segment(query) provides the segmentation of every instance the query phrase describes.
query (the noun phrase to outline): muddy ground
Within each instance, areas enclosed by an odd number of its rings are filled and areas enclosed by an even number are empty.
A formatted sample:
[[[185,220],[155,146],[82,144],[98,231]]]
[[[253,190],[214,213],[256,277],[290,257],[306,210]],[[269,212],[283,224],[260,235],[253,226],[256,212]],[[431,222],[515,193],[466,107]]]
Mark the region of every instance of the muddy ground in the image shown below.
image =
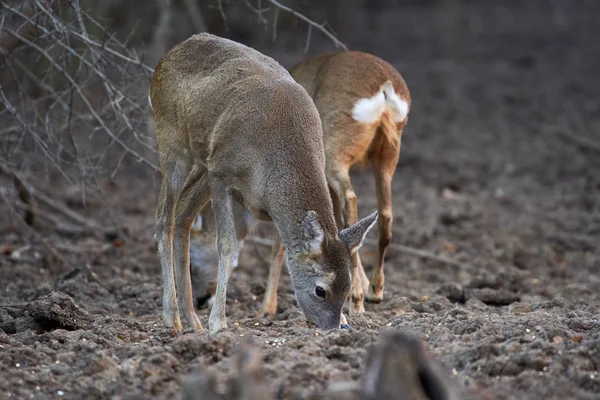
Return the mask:
[[[229,330],[214,337],[204,332],[173,335],[161,326],[161,292],[160,269],[152,239],[158,178],[124,173],[114,183],[102,182],[103,197],[90,195],[83,204],[80,190],[32,173],[27,177],[36,187],[84,215],[120,230],[118,235],[70,233],[39,217],[33,234],[9,213],[5,202],[0,207],[0,398],[94,398],[172,398],[179,391],[179,380],[199,363],[227,373],[233,348],[250,336],[264,348],[266,377],[277,398],[309,398],[334,381],[359,379],[367,348],[386,329],[410,329],[420,334],[464,398],[507,399],[599,399],[600,389],[600,149],[589,142],[600,143],[600,53],[596,40],[600,36],[599,7],[593,2],[570,2],[528,2],[491,6],[496,2],[470,2],[458,11],[454,24],[427,2],[381,12],[370,26],[358,13],[353,24],[357,34],[346,40],[353,49],[363,49],[384,57],[402,72],[412,93],[413,105],[403,140],[402,154],[394,180],[394,243],[415,247],[465,263],[462,267],[414,257],[390,248],[386,262],[385,298],[381,304],[366,304],[367,313],[350,319],[353,331],[320,332],[308,327],[295,304],[287,272],[281,278],[278,315],[267,318],[255,318],[265,288],[268,248],[253,245],[246,247],[230,282],[228,297]],[[361,216],[376,208],[375,186],[369,170],[352,174]],[[303,56],[297,48],[289,52],[271,51],[287,68]],[[370,269],[374,247],[367,244],[362,251],[363,263]],[[59,251],[60,260],[50,254],[42,241]],[[198,311],[202,322],[207,327],[208,309]]]

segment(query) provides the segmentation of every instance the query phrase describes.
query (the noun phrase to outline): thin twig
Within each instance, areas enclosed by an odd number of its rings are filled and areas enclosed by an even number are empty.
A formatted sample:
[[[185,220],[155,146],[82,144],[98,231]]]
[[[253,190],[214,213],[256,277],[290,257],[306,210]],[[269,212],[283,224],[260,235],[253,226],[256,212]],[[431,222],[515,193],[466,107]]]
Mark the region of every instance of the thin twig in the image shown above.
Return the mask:
[[[191,19],[195,29],[196,33],[205,32],[207,31],[206,25],[200,9],[196,0],[184,0]]]
[[[43,245],[47,252],[59,262],[63,266],[68,266],[69,264],[45,238],[28,224],[24,221],[17,217],[17,221],[39,241]],[[3,198],[11,214],[16,215],[17,213],[12,204],[8,200],[4,193],[0,192],[0,194]]]
[[[228,27],[227,18],[223,8],[222,1],[224,0],[218,0],[217,5],[218,3],[218,9],[221,15],[224,25],[226,31],[228,31]]]
[[[347,46],[338,39],[321,24],[315,22],[307,17],[288,7],[283,5],[275,0],[266,0],[276,7],[282,10],[290,13],[296,17],[302,20],[311,26],[316,28],[322,32],[328,37],[332,40],[335,46],[343,49],[348,50]]]
[[[309,49],[311,39],[312,31],[312,25],[309,25],[308,30],[307,36],[306,43],[304,51],[305,54],[307,54]]]
[[[457,267],[461,269],[470,271],[476,269],[473,265],[457,261],[422,250],[417,249],[399,244],[391,243],[388,247],[410,256],[426,259]],[[245,241],[263,246],[270,247],[273,245],[273,240],[255,236],[246,237]],[[376,246],[378,241],[367,239],[363,243],[371,246]]]
[[[99,231],[103,233],[110,232],[114,232],[114,228],[102,226],[100,223],[92,219],[86,217],[69,208],[59,201],[55,200],[41,192],[30,186],[29,185],[28,189],[36,199],[42,203],[69,218],[73,221],[83,225],[86,229],[94,231]]]
[[[589,149],[600,152],[600,142],[593,141],[593,140],[585,136],[578,134],[572,132],[565,128],[562,129],[554,126],[546,125],[546,129],[555,133],[571,141],[579,147],[585,150]]]
[[[28,189],[26,185],[16,172],[6,164],[0,162],[0,173],[5,175],[11,177],[16,188],[20,199],[29,208],[25,212],[24,221],[29,225],[33,224],[36,213],[36,209],[34,200],[31,193]]]
[[[105,122],[98,114],[73,77],[60,65],[43,49],[36,44],[11,29],[3,28],[5,32],[9,33],[38,52],[42,56],[59,72],[72,84],[79,96],[86,106],[91,114],[97,122],[107,134],[125,150],[135,156],[138,160],[147,165],[156,171],[159,171],[158,166],[146,159],[136,151],[132,149],[116,136],[111,129],[107,126]]]
[[[259,1],[258,7],[256,7],[248,0],[243,0],[244,4],[257,15],[257,19],[259,24],[267,24],[268,22],[264,16],[263,17],[263,12],[269,11],[270,9],[269,8],[263,9],[262,9],[260,4],[260,0]]]
[[[276,8],[274,14],[272,32],[273,32],[272,37],[273,42],[275,42],[277,34],[277,29],[279,13],[279,8]]]

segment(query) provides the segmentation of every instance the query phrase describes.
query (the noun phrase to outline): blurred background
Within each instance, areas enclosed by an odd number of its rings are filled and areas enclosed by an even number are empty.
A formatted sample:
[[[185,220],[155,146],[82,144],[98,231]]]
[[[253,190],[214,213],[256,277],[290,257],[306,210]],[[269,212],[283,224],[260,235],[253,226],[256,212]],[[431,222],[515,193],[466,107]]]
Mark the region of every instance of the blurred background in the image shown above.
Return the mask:
[[[153,68],[169,48],[196,32],[206,31],[247,44],[277,59],[288,69],[306,56],[346,48],[370,52],[392,63],[404,76],[413,94],[414,103],[406,141],[412,146],[412,137],[418,136],[424,144],[427,140],[446,141],[454,129],[476,129],[479,133],[476,142],[450,141],[445,151],[471,152],[487,142],[513,142],[498,166],[486,157],[486,168],[504,168],[517,153],[537,151],[508,139],[517,130],[524,135],[540,129],[555,136],[557,130],[572,129],[575,142],[599,144],[591,135],[598,129],[591,117],[597,115],[598,80],[593,78],[598,68],[598,48],[593,41],[598,32],[598,2],[581,0],[570,2],[555,1],[381,0],[290,0],[283,3],[266,0],[165,0],[143,1],[45,0],[41,1],[2,1],[0,28],[0,136],[0,160],[12,169],[42,171],[46,174],[86,185],[100,176],[110,176],[127,169],[143,174],[156,169],[154,142],[146,95]],[[551,156],[549,173],[564,161],[564,169],[574,168],[579,163],[563,152]],[[458,114],[468,119],[458,128]]]
[[[34,384],[23,360],[24,347],[30,346],[31,366],[46,364],[59,372],[43,376],[45,395],[58,391],[102,398],[138,389],[143,398],[172,396],[178,391],[177,377],[210,347],[216,355],[207,361],[227,371],[227,334],[206,346],[184,344],[171,356],[170,344],[178,341],[165,332],[147,353],[162,352],[149,362],[136,350],[160,320],[161,274],[153,242],[155,205],[160,184],[151,111],[147,99],[149,83],[157,61],[173,46],[196,32],[206,31],[244,43],[276,59],[287,68],[312,55],[346,48],[372,53],[391,63],[403,76],[411,92],[412,106],[402,140],[402,152],[393,182],[394,219],[392,244],[386,255],[386,283],[384,303],[367,305],[367,314],[352,318],[352,341],[342,344],[344,357],[362,360],[364,349],[386,326],[415,329],[465,388],[487,390],[491,398],[596,398],[600,388],[598,356],[600,297],[600,173],[600,2],[596,0],[100,0],[0,0],[0,339],[5,347],[0,353],[0,393],[15,389],[19,398],[34,397]],[[295,307],[294,293],[285,271],[281,279],[278,314],[257,324],[254,319],[265,289],[267,246],[246,246],[228,287],[228,314],[244,332],[297,338],[298,347],[271,351],[266,374],[283,399],[295,390],[307,395],[323,388],[329,376],[360,377],[360,362],[338,362],[327,336],[316,340]],[[67,341],[57,329],[44,354],[37,336],[1,333],[16,324],[13,310],[53,290],[66,294],[105,325],[93,330],[99,349],[121,356],[117,380],[80,367],[73,359],[82,346],[76,331]],[[369,169],[351,174],[361,217],[376,209],[375,184]],[[374,229],[360,254],[368,273],[374,257]],[[57,350],[69,361],[54,365]],[[207,308],[198,311],[205,325]]]

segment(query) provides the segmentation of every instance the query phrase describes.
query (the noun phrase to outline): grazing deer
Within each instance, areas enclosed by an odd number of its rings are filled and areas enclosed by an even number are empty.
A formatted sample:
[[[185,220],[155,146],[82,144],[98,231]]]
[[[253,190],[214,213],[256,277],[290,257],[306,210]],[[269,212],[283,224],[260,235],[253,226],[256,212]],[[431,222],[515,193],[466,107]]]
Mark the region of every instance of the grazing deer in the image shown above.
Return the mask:
[[[237,243],[234,205],[237,201],[256,218],[273,221],[284,245],[287,265],[297,301],[306,318],[322,329],[339,328],[342,306],[351,288],[352,258],[377,218],[377,212],[338,232],[326,178],[322,130],[318,112],[309,95],[275,60],[241,44],[209,34],[197,34],[177,45],[159,62],[151,82],[150,100],[153,110],[162,182],[156,215],[156,233],[163,280],[163,323],[179,331],[183,329],[182,318],[187,327],[200,331],[202,326],[194,310],[190,272],[190,232],[194,220],[210,200],[216,222],[216,238],[219,260],[215,298],[209,318],[209,330],[214,333],[226,327],[226,292],[229,274],[235,263]]]
[[[379,218],[378,251],[370,285],[357,252],[353,256],[354,265],[352,299],[349,312],[356,313],[364,311],[363,299],[366,292],[368,301],[379,302],[383,299],[384,274],[383,269],[385,253],[391,239],[392,212],[391,184],[400,152],[402,131],[406,124],[411,100],[409,91],[401,75],[388,63],[374,56],[361,52],[348,51],[321,55],[304,61],[292,68],[290,72],[293,78],[306,89],[314,101],[322,121],[326,161],[326,176],[330,189],[338,223],[348,227],[357,222],[356,195],[350,182],[349,169],[355,164],[365,168],[370,160],[375,174],[377,191]],[[262,307],[258,314],[274,314],[277,306],[277,288],[283,257],[282,249],[277,247],[280,242],[275,237],[268,283]],[[206,271],[215,268],[214,264],[198,265],[198,271]],[[239,222],[242,226],[245,222],[240,215]]]
[[[354,274],[350,314],[364,311],[363,298],[366,291],[368,301],[379,302],[383,299],[384,276],[383,269],[385,253],[391,239],[392,213],[391,183],[399,157],[402,132],[407,122],[411,99],[405,81],[395,68],[385,61],[372,55],[354,51],[346,51],[320,55],[301,62],[290,70],[292,77],[305,88],[315,103],[321,117],[326,157],[326,177],[336,203],[340,203],[342,215],[336,217],[343,222],[344,228],[357,222],[356,195],[350,181],[349,170],[351,166],[357,165],[363,168],[370,162],[374,171],[377,192],[379,219],[378,224],[378,251],[370,283],[364,271],[357,252],[353,254]]]

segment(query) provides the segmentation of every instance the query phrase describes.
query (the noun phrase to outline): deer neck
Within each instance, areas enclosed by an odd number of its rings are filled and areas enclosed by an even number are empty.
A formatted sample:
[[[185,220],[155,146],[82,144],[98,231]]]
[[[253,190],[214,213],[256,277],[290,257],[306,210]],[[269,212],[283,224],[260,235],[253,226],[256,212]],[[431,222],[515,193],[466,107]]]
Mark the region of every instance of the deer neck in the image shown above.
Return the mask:
[[[286,250],[290,253],[292,253],[303,244],[303,236],[300,222],[304,217],[308,211],[314,211],[318,214],[320,223],[325,233],[326,239],[333,239],[337,234],[337,228],[333,212],[333,207],[329,192],[325,182],[311,188],[308,197],[303,196],[308,191],[303,191],[297,195],[290,196],[289,194],[298,192],[282,190],[287,194],[277,198],[283,199],[274,203],[271,208],[271,213],[272,217]]]

